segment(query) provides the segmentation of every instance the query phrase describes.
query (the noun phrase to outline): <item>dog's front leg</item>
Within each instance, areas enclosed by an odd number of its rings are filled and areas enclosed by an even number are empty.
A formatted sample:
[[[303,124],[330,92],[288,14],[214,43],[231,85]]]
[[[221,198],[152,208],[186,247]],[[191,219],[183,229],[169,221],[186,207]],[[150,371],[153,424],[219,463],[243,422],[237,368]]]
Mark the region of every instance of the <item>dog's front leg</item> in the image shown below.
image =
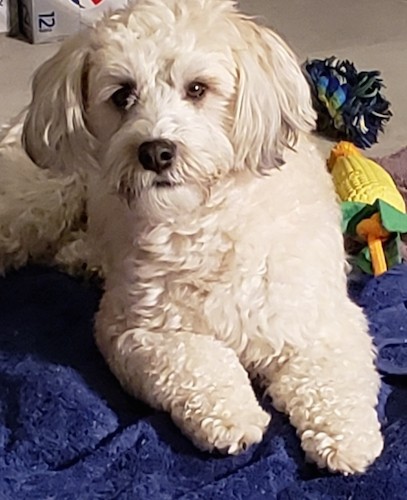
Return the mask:
[[[98,345],[114,373],[128,392],[156,408],[168,411],[174,421],[187,436],[201,449],[210,450],[216,449],[224,453],[237,454],[248,446],[261,440],[270,418],[260,407],[253,392],[248,376],[234,351],[212,337],[179,331],[175,332],[161,333],[140,328],[123,328],[124,320],[107,315],[103,303],[96,322],[96,337]]]
[[[287,413],[291,422],[296,428],[307,457],[322,467],[327,467],[332,471],[347,473],[363,472],[381,452],[383,444],[379,423],[375,408],[379,385],[379,377],[374,367],[371,341],[367,334],[367,328],[361,312],[353,305],[344,303],[342,312],[338,309],[336,314],[325,313],[325,318],[321,319],[314,339],[309,339],[304,346],[286,346],[279,355],[268,365],[261,369],[261,375],[276,408]]]

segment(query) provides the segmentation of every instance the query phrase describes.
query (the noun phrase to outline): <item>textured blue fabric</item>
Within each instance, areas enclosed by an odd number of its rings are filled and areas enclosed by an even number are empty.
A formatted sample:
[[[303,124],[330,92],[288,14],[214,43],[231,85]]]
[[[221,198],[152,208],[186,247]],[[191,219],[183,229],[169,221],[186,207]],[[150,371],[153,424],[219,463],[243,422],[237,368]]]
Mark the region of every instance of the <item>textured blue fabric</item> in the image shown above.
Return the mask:
[[[379,366],[393,375],[385,379],[381,397],[380,412],[383,421],[386,445],[383,455],[366,474],[358,477],[344,477],[319,471],[312,465],[306,463],[294,430],[285,417],[273,411],[273,421],[262,443],[237,457],[222,457],[199,452],[180,433],[166,414],[154,411],[124,393],[105,365],[94,344],[92,336],[92,319],[100,297],[98,286],[82,283],[55,271],[41,268],[27,268],[0,280],[0,499],[24,500],[65,499],[127,499],[131,500],[182,499],[268,499],[291,500],[308,499],[405,499],[407,488],[407,381],[407,354],[404,348],[407,313],[407,267],[399,266],[379,279],[351,279],[350,292],[367,310],[375,338],[384,348],[380,353]]]

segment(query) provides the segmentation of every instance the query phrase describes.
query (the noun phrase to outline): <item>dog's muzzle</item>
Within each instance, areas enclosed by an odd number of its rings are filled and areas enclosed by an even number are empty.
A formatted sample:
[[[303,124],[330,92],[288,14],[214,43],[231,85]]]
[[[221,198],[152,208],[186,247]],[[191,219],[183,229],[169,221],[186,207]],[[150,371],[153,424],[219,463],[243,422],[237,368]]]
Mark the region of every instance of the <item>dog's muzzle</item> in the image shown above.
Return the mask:
[[[138,151],[138,160],[145,170],[149,170],[159,174],[171,167],[175,159],[176,153],[176,145],[171,141],[164,139],[159,139],[151,141],[145,142],[140,145]]]

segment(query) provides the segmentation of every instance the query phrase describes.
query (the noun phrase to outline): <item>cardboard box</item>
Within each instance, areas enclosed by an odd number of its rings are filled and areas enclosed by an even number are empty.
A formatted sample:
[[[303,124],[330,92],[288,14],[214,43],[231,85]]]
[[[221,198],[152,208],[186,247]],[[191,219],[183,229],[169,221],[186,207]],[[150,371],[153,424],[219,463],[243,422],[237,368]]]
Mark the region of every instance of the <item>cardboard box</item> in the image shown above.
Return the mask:
[[[85,27],[94,23],[104,12],[122,7],[127,4],[127,0],[20,0],[19,12],[22,31],[31,43],[44,43],[57,41],[77,32]]]
[[[9,31],[9,0],[0,0],[0,33],[7,32]]]

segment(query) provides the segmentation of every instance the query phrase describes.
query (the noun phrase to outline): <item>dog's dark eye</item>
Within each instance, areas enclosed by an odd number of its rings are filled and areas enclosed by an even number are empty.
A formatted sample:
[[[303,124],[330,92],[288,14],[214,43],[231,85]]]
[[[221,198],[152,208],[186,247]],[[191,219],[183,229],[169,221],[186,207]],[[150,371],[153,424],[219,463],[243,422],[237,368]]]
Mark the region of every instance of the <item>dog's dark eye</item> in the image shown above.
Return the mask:
[[[111,97],[111,99],[115,106],[120,109],[127,109],[133,104],[137,101],[137,94],[135,88],[131,84],[127,83],[121,86]]]
[[[208,88],[206,84],[196,81],[192,81],[194,82],[189,83],[186,89],[187,97],[193,100],[199,100],[203,98]]]

